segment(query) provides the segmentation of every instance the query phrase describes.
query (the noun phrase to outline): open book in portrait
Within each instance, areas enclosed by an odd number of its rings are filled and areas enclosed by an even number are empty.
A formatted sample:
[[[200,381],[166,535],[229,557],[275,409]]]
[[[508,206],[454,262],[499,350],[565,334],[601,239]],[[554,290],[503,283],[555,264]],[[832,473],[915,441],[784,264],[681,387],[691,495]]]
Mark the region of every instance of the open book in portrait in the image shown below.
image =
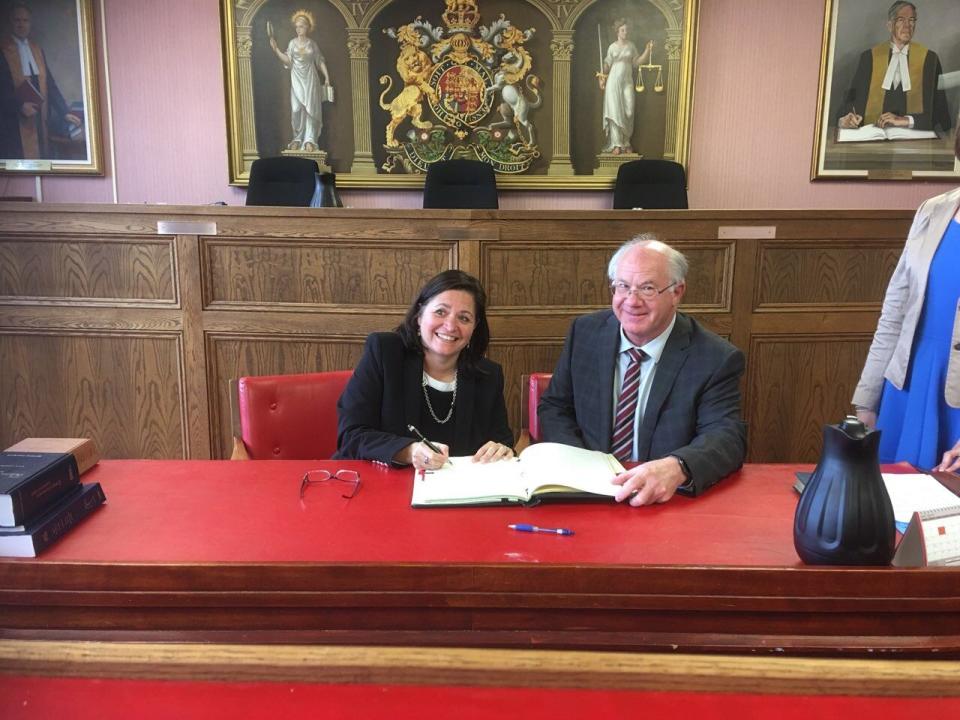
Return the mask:
[[[839,128],[837,134],[837,142],[864,142],[890,140],[909,140],[932,139],[938,138],[937,132],[930,130],[922,130],[890,126],[885,128],[881,128],[873,124],[869,124],[856,128]]]
[[[453,457],[440,470],[415,474],[411,506],[418,507],[469,505],[536,504],[544,500],[611,500],[619,488],[610,481],[625,469],[613,455],[556,443],[538,443],[525,448],[517,458],[488,463],[474,463],[471,456]]]

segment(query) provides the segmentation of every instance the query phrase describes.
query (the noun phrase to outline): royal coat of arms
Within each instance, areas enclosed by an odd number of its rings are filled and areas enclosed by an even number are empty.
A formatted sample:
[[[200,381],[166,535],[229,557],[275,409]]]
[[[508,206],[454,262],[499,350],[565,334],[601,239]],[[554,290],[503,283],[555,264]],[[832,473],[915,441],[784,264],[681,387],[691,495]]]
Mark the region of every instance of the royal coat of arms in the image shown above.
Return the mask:
[[[532,58],[523,45],[533,34],[535,29],[519,30],[502,14],[488,26],[479,24],[482,17],[476,0],[446,0],[441,25],[435,27],[419,16],[407,25],[383,31],[400,45],[395,68],[403,87],[389,75],[381,76],[380,107],[390,115],[385,140],[387,158],[382,167],[385,172],[422,173],[432,163],[453,158],[476,159],[491,164],[498,173],[523,173],[540,156],[532,114],[541,106],[540,79],[532,71]]]

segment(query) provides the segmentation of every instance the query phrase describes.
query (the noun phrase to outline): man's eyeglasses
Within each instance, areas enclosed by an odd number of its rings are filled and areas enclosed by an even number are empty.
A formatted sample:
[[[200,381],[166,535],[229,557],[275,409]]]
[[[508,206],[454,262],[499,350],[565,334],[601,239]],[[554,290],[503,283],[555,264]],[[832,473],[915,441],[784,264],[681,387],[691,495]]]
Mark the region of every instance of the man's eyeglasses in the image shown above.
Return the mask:
[[[636,295],[645,299],[651,299],[658,296],[677,285],[677,280],[663,288],[659,289],[651,283],[646,283],[637,287],[633,287],[626,283],[621,281],[615,281],[611,283],[610,288],[613,295],[620,298],[625,298],[630,295]]]
[[[307,488],[312,485],[318,485],[324,483],[330,483],[339,482],[346,483],[350,486],[339,486],[346,491],[341,497],[349,499],[354,497],[359,491],[361,482],[359,473],[355,471],[342,469],[332,473],[326,470],[315,470],[306,472],[303,477],[301,482],[299,495],[303,498]]]
[[[896,17],[894,23],[899,26],[905,24],[907,24],[912,27],[916,26],[917,22],[917,17]]]

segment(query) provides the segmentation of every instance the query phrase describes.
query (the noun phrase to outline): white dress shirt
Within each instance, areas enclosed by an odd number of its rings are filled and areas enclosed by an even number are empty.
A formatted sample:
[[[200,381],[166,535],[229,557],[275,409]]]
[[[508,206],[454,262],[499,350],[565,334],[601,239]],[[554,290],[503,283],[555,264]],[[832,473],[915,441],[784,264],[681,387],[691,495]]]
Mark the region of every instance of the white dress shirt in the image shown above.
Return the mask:
[[[639,431],[657,367],[668,339],[675,325],[676,317],[675,313],[669,325],[660,335],[639,347],[648,357],[641,363],[637,405],[634,421],[634,431],[631,455],[632,462],[638,460],[638,437]],[[619,398],[622,381],[630,361],[629,350],[636,347],[626,336],[621,325],[620,332],[621,340],[614,380],[613,397]],[[613,414],[613,422],[616,423],[616,403],[614,403]]]
[[[895,89],[902,86],[904,93],[910,91],[912,87],[908,65],[909,43],[899,48],[891,41],[891,56],[881,86],[885,90]],[[912,116],[907,115],[909,122],[908,128],[914,128],[914,120]]]
[[[30,47],[28,39],[22,39],[15,36],[13,38],[17,46],[21,63],[22,74],[26,77],[35,76],[40,74],[38,65]]]

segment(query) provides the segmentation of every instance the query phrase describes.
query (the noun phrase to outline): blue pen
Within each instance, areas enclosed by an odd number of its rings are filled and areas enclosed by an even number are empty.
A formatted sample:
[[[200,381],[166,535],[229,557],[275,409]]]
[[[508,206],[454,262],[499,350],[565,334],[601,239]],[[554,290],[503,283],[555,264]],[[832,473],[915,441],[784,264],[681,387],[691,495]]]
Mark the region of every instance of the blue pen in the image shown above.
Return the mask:
[[[508,527],[514,530],[524,532],[535,532],[562,535],[573,535],[575,531],[564,528],[546,528],[528,524],[509,524]]]

